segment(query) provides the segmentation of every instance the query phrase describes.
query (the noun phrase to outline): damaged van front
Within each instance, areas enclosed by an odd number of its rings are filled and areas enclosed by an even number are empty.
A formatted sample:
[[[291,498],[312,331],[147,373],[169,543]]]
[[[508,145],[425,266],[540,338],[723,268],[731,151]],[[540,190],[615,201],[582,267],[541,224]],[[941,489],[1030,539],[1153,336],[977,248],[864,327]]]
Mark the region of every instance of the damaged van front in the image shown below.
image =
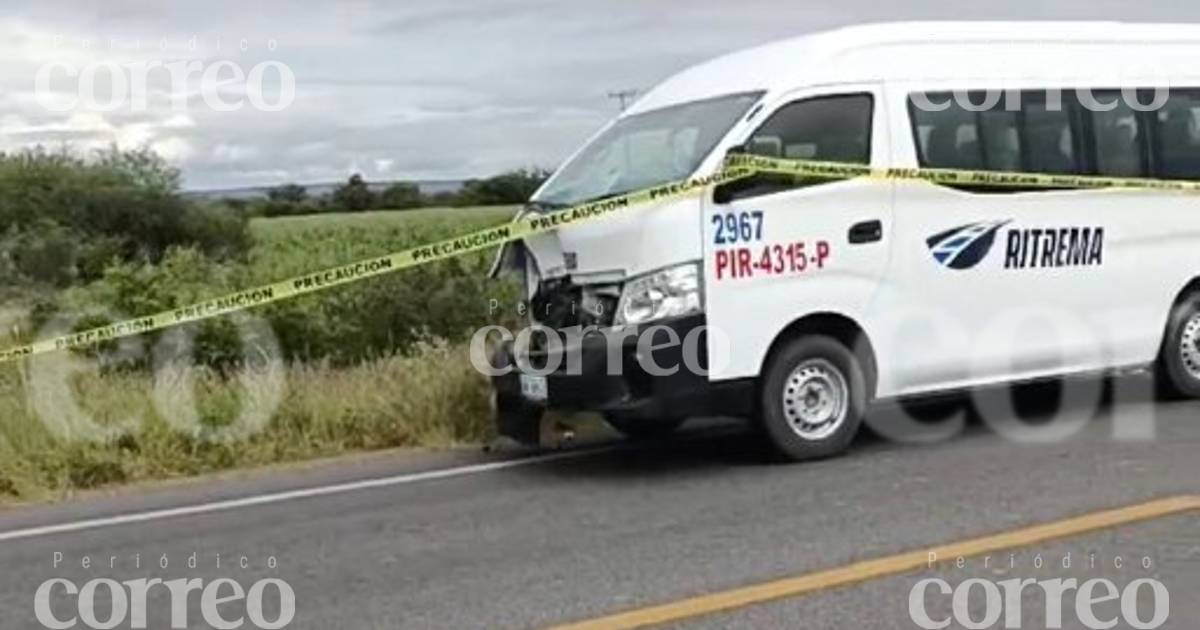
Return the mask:
[[[493,381],[500,433],[524,442],[536,442],[541,414],[546,408],[600,412],[618,429],[633,436],[669,432],[689,415],[712,412],[718,402],[734,402],[734,398],[716,395],[705,374],[707,358],[704,306],[702,198],[689,195],[629,209],[609,218],[540,235],[504,247],[495,271],[515,273],[524,278],[532,328],[506,343],[495,356]],[[761,92],[748,91],[670,103],[660,88],[607,126],[564,164],[533,197],[523,212],[544,214],[714,172],[720,168],[724,140],[760,99]]]

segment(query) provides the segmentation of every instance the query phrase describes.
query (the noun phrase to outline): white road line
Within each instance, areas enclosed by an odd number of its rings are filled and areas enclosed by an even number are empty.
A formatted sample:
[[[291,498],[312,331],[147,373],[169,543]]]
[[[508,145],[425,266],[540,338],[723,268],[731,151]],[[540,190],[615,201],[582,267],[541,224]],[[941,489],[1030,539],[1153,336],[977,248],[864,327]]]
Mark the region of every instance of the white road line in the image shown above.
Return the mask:
[[[173,508],[141,512],[17,530],[0,533],[0,542],[32,538],[106,527],[219,512],[363,490],[471,475],[540,464],[585,456],[612,450],[619,447],[608,447],[568,451],[524,458],[427,471],[260,495]]]

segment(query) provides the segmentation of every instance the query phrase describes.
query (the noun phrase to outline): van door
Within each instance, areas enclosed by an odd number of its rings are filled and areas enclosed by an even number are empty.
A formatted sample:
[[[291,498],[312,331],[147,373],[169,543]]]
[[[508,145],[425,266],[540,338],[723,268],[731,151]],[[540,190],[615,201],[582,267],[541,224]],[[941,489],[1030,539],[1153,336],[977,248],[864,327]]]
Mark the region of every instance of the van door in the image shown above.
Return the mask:
[[[1112,231],[1094,201],[1105,193],[1071,190],[992,188],[960,189],[914,181],[897,183],[895,264],[880,302],[892,316],[881,343],[895,360],[887,389],[902,394],[979,385],[1094,369],[1104,366],[1104,332],[1088,319],[1111,301],[1114,265],[1106,264],[1106,238]],[[892,94],[893,107],[902,100],[896,117],[912,120],[903,145],[911,146],[911,154],[898,156],[898,163],[932,168],[1072,174],[1089,172],[1082,113],[1065,97],[1060,105],[1047,101],[1045,90],[1020,93],[1019,103],[987,102],[985,93],[971,94],[969,107],[948,91],[927,94],[919,101],[906,92]]]
[[[892,230],[891,183],[875,180],[839,181],[768,177],[757,177],[717,189],[721,198],[710,197],[703,208],[704,258],[709,334],[710,379],[717,380],[757,376],[776,337],[790,324],[808,314],[837,313],[867,326],[863,319],[888,261]],[[749,126],[741,142],[748,153],[780,158],[805,159],[884,166],[891,149],[882,89],[873,83],[806,90],[789,94],[764,109],[758,126]]]

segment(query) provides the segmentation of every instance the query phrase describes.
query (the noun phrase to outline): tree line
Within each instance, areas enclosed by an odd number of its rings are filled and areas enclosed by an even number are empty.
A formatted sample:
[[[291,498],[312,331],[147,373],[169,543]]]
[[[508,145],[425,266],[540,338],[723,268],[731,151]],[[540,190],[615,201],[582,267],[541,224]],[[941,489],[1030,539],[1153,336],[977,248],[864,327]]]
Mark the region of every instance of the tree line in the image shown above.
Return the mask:
[[[513,170],[490,178],[468,180],[459,191],[424,194],[415,182],[394,182],[377,193],[360,174],[354,174],[327,195],[313,195],[302,185],[290,183],[270,188],[265,199],[254,202],[229,202],[235,205],[249,205],[251,213],[262,216],[279,216],[339,212],[360,212],[372,210],[403,210],[427,207],[458,207],[519,204],[526,202],[549,176],[549,171],[537,168]]]

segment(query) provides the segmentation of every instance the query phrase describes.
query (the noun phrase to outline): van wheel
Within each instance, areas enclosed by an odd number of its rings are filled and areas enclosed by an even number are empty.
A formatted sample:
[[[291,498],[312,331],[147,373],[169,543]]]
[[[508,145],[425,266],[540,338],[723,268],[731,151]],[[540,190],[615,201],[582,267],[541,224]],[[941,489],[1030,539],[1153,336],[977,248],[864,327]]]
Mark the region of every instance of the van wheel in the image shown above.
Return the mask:
[[[1169,397],[1200,398],[1200,292],[1193,292],[1181,299],[1173,308],[1160,354],[1157,373],[1160,390]]]
[[[848,447],[860,428],[866,409],[866,379],[858,359],[841,343],[831,337],[814,335],[799,337],[788,341],[772,355],[762,382],[759,404],[762,429],[772,446],[786,459],[797,461],[828,457],[841,453]]]
[[[632,440],[651,440],[664,438],[670,436],[685,422],[685,418],[646,419],[627,417],[616,414],[605,414],[606,422],[625,437]]]

